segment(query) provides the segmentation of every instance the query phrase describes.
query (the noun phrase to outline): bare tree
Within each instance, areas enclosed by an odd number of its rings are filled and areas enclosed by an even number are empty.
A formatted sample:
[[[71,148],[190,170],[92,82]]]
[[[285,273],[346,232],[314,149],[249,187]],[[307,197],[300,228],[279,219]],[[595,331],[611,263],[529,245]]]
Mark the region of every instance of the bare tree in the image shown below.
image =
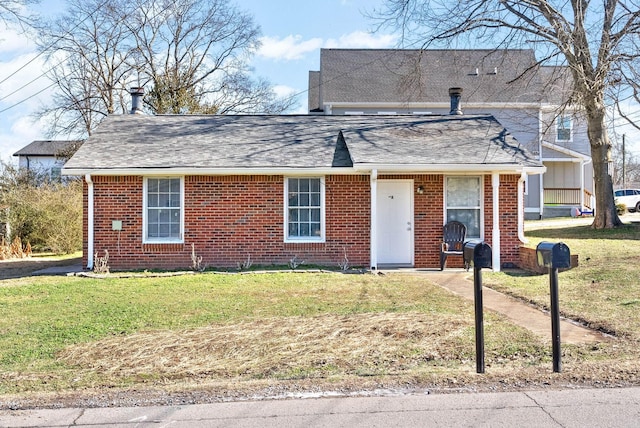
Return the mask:
[[[131,46],[129,34],[122,24],[119,11],[125,3],[119,0],[70,0],[67,13],[55,21],[40,27],[39,44],[45,52],[49,64],[53,64],[48,73],[50,79],[54,81],[57,90],[53,96],[51,104],[43,108],[39,113],[39,117],[48,117],[51,121],[51,133],[78,137],[89,135],[106,115],[126,112],[129,101],[127,84],[133,77],[132,57],[135,52]]]
[[[126,112],[129,101],[128,87],[145,87],[145,108],[152,114],[173,114],[280,113],[291,107],[295,100],[278,98],[268,82],[251,79],[248,60],[258,47],[259,28],[248,14],[231,5],[228,0],[69,0],[67,13],[61,18],[41,28],[40,45],[49,53],[48,60],[54,65],[49,74],[58,87],[51,104],[39,113],[50,118],[56,135],[62,133],[76,138],[89,135],[106,115]]]
[[[640,32],[640,8],[636,1],[605,0],[601,2],[590,2],[586,0],[557,1],[537,0],[516,1],[506,0],[470,0],[448,1],[404,0],[385,0],[385,7],[376,13],[382,24],[400,29],[407,42],[410,37],[421,41],[424,47],[457,42],[505,47],[522,46],[533,47],[541,57],[540,63],[564,65],[571,74],[571,88],[569,97],[564,100],[564,106],[578,106],[586,118],[594,170],[596,209],[593,227],[598,229],[615,227],[621,224],[615,209],[609,164],[611,160],[611,144],[606,127],[607,107],[615,105],[610,97],[621,92],[621,87],[636,88],[637,76],[635,66],[640,56],[638,48],[638,36]]]
[[[135,40],[140,59],[138,76],[143,85],[150,84],[153,88],[144,99],[153,112],[160,113],[279,113],[290,107],[292,101],[278,100],[268,82],[252,79],[249,74],[248,60],[258,47],[260,30],[250,15],[230,4],[228,0],[146,0],[140,2],[129,14],[125,22]]]
[[[37,4],[41,0],[0,0],[0,20],[5,24],[17,24],[24,29],[25,25],[27,27],[33,25],[33,17],[28,12],[26,8],[29,5]]]

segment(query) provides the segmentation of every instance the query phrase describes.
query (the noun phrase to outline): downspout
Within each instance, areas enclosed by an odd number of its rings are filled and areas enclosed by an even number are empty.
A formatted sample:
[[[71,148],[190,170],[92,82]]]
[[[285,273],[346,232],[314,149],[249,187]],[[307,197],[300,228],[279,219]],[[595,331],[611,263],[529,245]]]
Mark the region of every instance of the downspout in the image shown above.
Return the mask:
[[[544,185],[543,174],[539,174],[539,216],[542,220],[544,209]],[[542,111],[540,108],[539,113],[539,118],[538,122],[539,126],[539,148],[538,146],[539,154],[539,159],[541,163],[543,163],[542,144],[543,137],[542,132]]]
[[[85,179],[87,183],[88,200],[87,213],[87,269],[92,270],[93,268],[94,240],[94,184],[90,174],[86,174]]]
[[[500,240],[499,212],[499,197],[500,177],[499,173],[495,172],[492,175],[493,210],[492,249],[492,264],[494,272],[499,272],[501,259],[500,256],[501,251]]]
[[[518,181],[518,214],[517,218],[518,224],[518,238],[523,244],[528,242],[524,234],[524,183],[526,179],[526,173],[522,172],[520,179]]]
[[[370,212],[371,212],[370,217],[370,267],[372,272],[377,270],[377,194],[377,169],[372,169],[370,177],[370,192],[371,194],[370,199],[371,203]]]

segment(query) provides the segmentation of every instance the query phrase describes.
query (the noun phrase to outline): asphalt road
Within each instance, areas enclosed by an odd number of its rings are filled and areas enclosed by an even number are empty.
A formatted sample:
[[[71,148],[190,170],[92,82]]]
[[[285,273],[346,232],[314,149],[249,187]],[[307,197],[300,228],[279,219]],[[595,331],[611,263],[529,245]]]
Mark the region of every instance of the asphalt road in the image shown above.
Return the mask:
[[[274,427],[513,427],[564,427],[640,427],[640,388],[621,388],[617,389],[595,389],[491,393],[419,394],[379,397],[345,397],[269,400],[180,406],[117,408],[81,408],[0,411],[0,426],[5,427],[257,427],[265,428]]]

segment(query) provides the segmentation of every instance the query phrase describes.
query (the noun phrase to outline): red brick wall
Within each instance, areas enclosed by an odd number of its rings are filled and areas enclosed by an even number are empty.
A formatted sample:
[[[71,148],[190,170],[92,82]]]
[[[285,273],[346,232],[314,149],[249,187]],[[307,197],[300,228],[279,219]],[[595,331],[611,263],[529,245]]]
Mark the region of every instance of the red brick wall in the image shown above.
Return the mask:
[[[109,249],[111,269],[188,268],[191,264],[191,243],[195,245],[197,255],[202,256],[204,265],[218,267],[233,267],[250,257],[255,265],[286,264],[295,256],[307,264],[336,265],[346,253],[351,266],[369,266],[370,206],[370,189],[369,176],[345,176],[333,175],[325,177],[326,219],[326,243],[285,243],[283,228],[283,196],[284,177],[278,176],[185,176],[185,217],[184,244],[142,244],[143,177],[94,177],[95,231],[94,250],[103,255],[105,249]],[[439,267],[439,250],[442,237],[444,176],[440,174],[409,175],[381,175],[379,179],[414,179],[414,195],[415,267]],[[518,263],[520,242],[517,236],[517,189],[518,175],[502,175],[500,186],[500,216],[502,263]],[[484,175],[484,221],[485,241],[491,245],[493,215],[491,175]],[[112,220],[123,220],[122,232],[112,231]],[[447,263],[447,267],[462,267],[462,261],[452,257]],[[87,216],[85,215],[84,232],[87,237]],[[416,194],[419,186],[423,186],[424,194]],[[87,209],[86,183],[85,185],[85,213]],[[86,264],[87,250],[85,238],[84,254]]]
[[[184,244],[142,244],[143,177],[94,177],[95,223],[95,250],[102,254],[107,248],[110,255],[109,264],[112,269],[186,268],[191,265],[191,245],[194,244],[197,255],[202,257],[204,266],[234,267],[250,258],[255,265],[286,264],[295,256],[307,264],[335,265],[343,259],[345,250],[351,266],[365,266],[369,264],[370,204],[370,188],[368,176],[329,176],[325,177],[326,217],[326,243],[285,243],[283,228],[283,176],[186,176],[185,181],[185,207]],[[122,232],[112,231],[112,220],[123,220]]]

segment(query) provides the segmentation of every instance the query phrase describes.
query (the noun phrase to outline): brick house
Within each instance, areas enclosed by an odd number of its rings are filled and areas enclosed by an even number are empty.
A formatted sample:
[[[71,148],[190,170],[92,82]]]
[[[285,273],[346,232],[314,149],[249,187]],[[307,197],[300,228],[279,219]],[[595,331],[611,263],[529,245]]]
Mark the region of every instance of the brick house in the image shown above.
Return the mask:
[[[249,258],[256,265],[286,265],[293,257],[308,264],[335,265],[346,255],[350,265],[375,269],[389,265],[438,268],[442,225],[455,218],[468,224],[469,237],[483,239],[494,248],[494,268],[518,263],[518,251],[523,235],[523,179],[528,174],[541,174],[545,167],[528,152],[490,115],[325,116],[321,115],[158,116],[122,115],[108,117],[63,168],[63,174],[84,176],[84,263],[91,269],[93,253],[109,250],[111,269],[180,268],[190,267],[192,246],[208,267],[233,267]]]

